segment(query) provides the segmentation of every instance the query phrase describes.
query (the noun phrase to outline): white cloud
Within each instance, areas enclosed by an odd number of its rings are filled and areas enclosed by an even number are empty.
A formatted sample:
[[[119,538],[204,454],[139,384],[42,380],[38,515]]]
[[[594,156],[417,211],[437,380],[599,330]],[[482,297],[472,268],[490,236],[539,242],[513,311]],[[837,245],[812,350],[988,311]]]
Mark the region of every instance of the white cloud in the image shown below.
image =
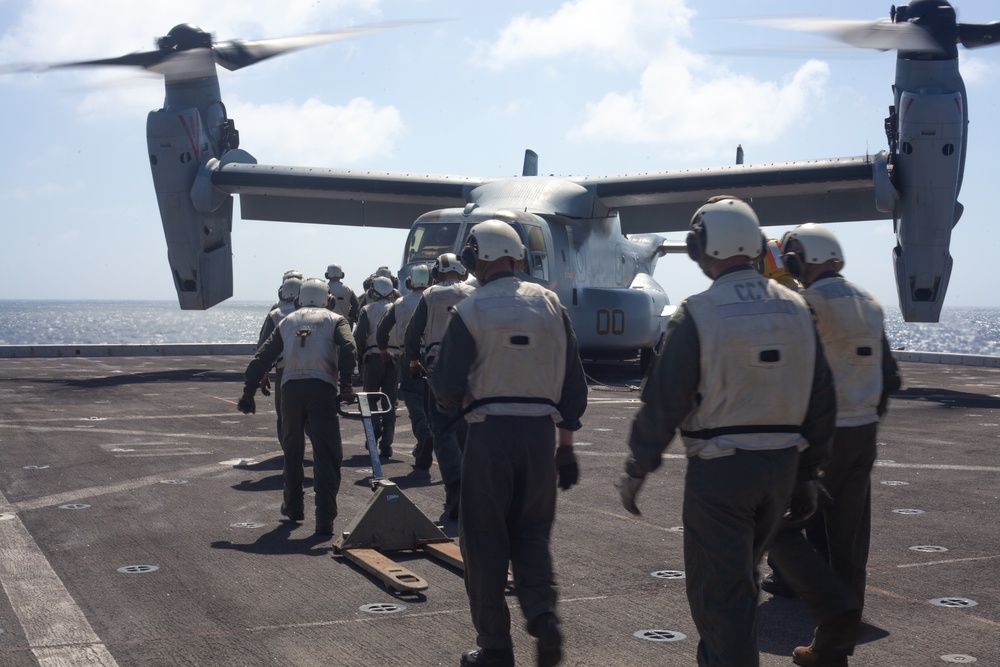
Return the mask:
[[[497,70],[527,63],[540,69],[569,56],[579,72],[595,65],[635,71],[637,79],[618,78],[621,90],[609,92],[586,106],[585,119],[569,132],[570,139],[589,142],[625,142],[667,146],[690,157],[712,155],[741,141],[762,144],[779,140],[790,127],[798,126],[823,95],[830,72],[826,64],[815,60],[805,63],[783,82],[769,81],[729,69],[719,57],[699,55],[683,44],[691,38],[691,19],[696,15],[685,0],[571,0],[547,16],[521,16],[511,21],[492,44],[479,50],[488,56],[485,64]]]
[[[312,97],[302,104],[290,102],[257,105],[238,101],[229,105],[229,112],[242,136],[252,139],[251,153],[262,163],[273,164],[328,165],[345,166],[374,157],[389,155],[394,147],[394,143],[405,129],[399,111],[393,106],[378,107],[370,100],[358,97],[342,106],[331,106]]]
[[[533,59],[570,56],[601,65],[636,66],[667,43],[688,35],[688,24],[694,13],[683,0],[573,0],[562,4],[556,12],[548,16],[534,17],[526,14],[515,18],[501,31],[496,41],[489,45],[480,45],[479,58],[489,67],[501,69]]]
[[[570,133],[573,139],[639,142],[688,146],[696,154],[708,154],[724,148],[728,150],[737,142],[767,143],[778,139],[785,130],[801,122],[812,105],[822,96],[829,73],[828,65],[818,61],[808,61],[783,83],[757,80],[753,77],[713,67],[709,60],[679,51],[656,58],[643,72],[637,89],[623,93],[608,93],[603,99],[587,107],[587,119]]]

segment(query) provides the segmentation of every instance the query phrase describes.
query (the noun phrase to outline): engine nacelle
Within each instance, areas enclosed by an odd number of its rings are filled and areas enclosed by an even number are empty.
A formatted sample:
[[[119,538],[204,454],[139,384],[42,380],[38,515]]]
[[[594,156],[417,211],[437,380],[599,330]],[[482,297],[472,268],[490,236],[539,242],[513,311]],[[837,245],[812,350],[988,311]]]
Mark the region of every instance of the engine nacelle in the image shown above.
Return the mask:
[[[905,321],[938,322],[952,268],[952,259],[949,252],[951,232],[962,211],[957,201],[961,173],[964,129],[964,98],[959,92],[941,94],[903,92],[899,99],[899,141],[896,165],[900,195],[898,211],[897,245],[893,253],[900,307]]]
[[[192,189],[201,165],[215,156],[210,137],[204,126],[198,108],[169,109],[150,112],[147,119],[147,137],[150,165],[168,251],[168,258],[181,310],[206,309],[232,296],[233,290],[231,237],[233,206],[232,196],[225,197],[213,211],[199,212],[192,201]]]

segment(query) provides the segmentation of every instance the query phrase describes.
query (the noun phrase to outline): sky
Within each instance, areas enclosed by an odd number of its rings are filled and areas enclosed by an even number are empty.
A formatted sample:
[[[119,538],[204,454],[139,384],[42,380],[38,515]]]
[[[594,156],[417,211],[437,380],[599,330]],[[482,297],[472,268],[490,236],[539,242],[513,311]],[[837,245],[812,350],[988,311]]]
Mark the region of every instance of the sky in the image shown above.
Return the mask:
[[[605,175],[730,165],[740,143],[750,164],[873,154],[887,146],[882,122],[892,101],[895,54],[839,47],[822,36],[783,31],[742,20],[790,15],[872,20],[888,16],[889,2],[862,0],[818,4],[789,0],[599,0],[472,2],[457,0],[176,0],[153,3],[118,0],[0,0],[0,62],[58,62],[109,57],[153,48],[153,40],[178,23],[193,23],[222,39],[278,37],[390,21],[410,21],[414,24],[282,56],[233,72],[219,69],[223,100],[241,135],[241,146],[262,163],[446,175],[513,176],[520,173],[525,148],[538,152],[540,174]],[[104,69],[0,75],[0,230],[0,299],[176,299],[145,150],[145,114],[163,104],[162,80],[130,70]],[[233,225],[234,300],[271,300],[288,269],[321,278],[329,263],[343,264],[348,284],[356,287],[381,264],[399,268],[406,231],[241,220],[237,201]],[[1000,246],[1000,232],[994,222],[1000,137],[992,129],[1000,108],[1000,48],[959,52],[969,96],[970,136],[963,190],[964,215],[952,235],[953,270],[946,306],[1000,306],[990,260]],[[894,240],[890,221],[834,224],[846,257],[845,274],[892,307],[897,301],[891,257]],[[683,254],[660,259],[654,276],[675,303],[707,287],[709,282]],[[960,21],[987,22],[1000,19],[996,0],[955,1]],[[771,237],[787,228],[768,228]]]

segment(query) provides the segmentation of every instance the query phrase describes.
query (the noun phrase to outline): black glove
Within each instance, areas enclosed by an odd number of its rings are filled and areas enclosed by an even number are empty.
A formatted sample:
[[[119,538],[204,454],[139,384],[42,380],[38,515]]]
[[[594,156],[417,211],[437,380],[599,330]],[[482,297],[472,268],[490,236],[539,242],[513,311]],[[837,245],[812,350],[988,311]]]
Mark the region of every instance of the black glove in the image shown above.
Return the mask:
[[[263,396],[267,397],[271,395],[270,388],[270,381],[268,375],[265,375],[262,379],[259,386],[261,392]]]
[[[572,447],[568,446],[563,446],[556,449],[555,460],[558,477],[557,479],[558,487],[564,491],[568,489],[579,482],[579,466]]]
[[[638,493],[644,483],[644,477],[633,477],[626,473],[620,477],[619,481],[615,483],[615,487],[619,492],[623,507],[629,512],[635,515],[642,515],[636,504],[635,500]]]
[[[244,414],[255,414],[256,409],[254,393],[250,392],[244,392],[244,393],[237,403],[238,410]]]
[[[809,518],[813,516],[817,508],[820,484],[818,480],[806,480],[796,482],[788,508],[784,516],[787,525],[798,526],[805,524]]]
[[[411,378],[415,380],[419,380],[427,377],[426,369],[418,362],[414,363],[411,363],[409,367],[409,373]]]

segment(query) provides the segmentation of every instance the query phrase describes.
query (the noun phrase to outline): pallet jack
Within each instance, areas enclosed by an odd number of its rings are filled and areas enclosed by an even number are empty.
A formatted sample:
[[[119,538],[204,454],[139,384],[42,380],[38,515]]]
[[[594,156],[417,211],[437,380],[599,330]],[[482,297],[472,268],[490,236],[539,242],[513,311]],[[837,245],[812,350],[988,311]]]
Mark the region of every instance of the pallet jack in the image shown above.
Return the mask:
[[[374,495],[334,543],[335,552],[342,555],[399,593],[417,593],[428,589],[428,583],[422,577],[386,556],[385,552],[404,551],[421,552],[464,571],[464,564],[458,545],[412,503],[396,484],[383,476],[372,420],[373,415],[385,414],[390,408],[387,395],[380,392],[358,392],[358,414],[348,413],[338,406],[341,416],[350,419],[361,419],[373,473],[370,482]],[[373,411],[369,397],[378,397],[380,409]]]

